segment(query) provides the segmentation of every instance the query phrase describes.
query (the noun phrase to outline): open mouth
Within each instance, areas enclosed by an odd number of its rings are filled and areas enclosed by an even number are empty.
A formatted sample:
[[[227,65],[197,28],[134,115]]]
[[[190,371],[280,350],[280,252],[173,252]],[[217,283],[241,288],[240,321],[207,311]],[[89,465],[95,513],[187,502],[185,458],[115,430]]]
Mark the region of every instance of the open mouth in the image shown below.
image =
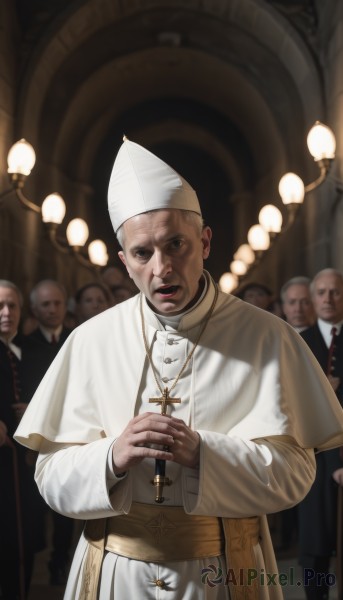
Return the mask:
[[[160,294],[164,296],[168,296],[172,295],[178,290],[178,286],[169,286],[167,287],[160,288],[156,291]]]

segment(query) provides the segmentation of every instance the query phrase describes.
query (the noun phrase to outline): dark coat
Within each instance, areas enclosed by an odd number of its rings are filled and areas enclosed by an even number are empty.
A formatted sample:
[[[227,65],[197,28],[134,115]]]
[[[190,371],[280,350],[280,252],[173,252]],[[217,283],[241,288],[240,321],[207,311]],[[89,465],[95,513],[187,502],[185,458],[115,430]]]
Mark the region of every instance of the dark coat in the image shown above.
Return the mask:
[[[29,403],[42,379],[67,338],[71,332],[68,328],[63,328],[58,342],[54,344],[50,343],[44,336],[39,328],[38,328],[29,335],[24,337],[22,345],[22,379],[23,395],[24,401]],[[51,511],[54,524],[53,531],[53,546],[50,564],[54,561],[63,563],[68,560],[68,552],[72,542],[73,524],[73,520],[58,514]],[[36,515],[36,545],[43,546],[46,544],[45,535],[45,525],[42,516],[49,509],[36,488],[36,493],[34,507],[34,511]]]
[[[343,466],[339,449],[335,449],[316,454],[317,472],[315,481],[310,491],[305,498],[299,505],[299,544],[300,556],[330,556],[334,554],[336,549],[337,527],[337,493],[338,487],[332,477],[333,471]],[[324,372],[327,373],[329,352],[317,324],[301,333],[302,336],[316,357]],[[343,327],[337,339],[336,343],[334,376],[340,377],[341,383],[336,393],[342,405],[343,373]]]
[[[34,394],[40,382],[65,341],[72,331],[63,327],[59,340],[56,344],[49,343],[38,327],[30,334],[24,337],[22,345],[22,367],[23,397],[25,402],[29,402]]]
[[[0,584],[5,594],[9,591],[14,597],[19,588],[19,534],[23,543],[27,586],[30,578],[33,561],[33,555],[36,550],[35,527],[32,510],[36,491],[36,486],[33,478],[34,470],[28,463],[29,451],[14,441],[12,437],[18,425],[13,407],[14,403],[22,400],[20,393],[21,383],[21,362],[8,348],[4,343],[0,340],[0,420],[6,424],[10,446],[6,444],[0,448]],[[16,345],[20,345],[20,341],[17,337],[14,341]]]

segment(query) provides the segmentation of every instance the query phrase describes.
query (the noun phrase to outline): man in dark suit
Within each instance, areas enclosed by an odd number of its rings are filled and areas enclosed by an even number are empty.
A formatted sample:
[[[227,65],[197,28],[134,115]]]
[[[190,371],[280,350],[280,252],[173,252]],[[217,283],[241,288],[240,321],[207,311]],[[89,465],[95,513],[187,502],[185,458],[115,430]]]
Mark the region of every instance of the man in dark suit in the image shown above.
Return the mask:
[[[21,356],[20,339],[17,333],[21,310],[22,299],[20,291],[12,282],[0,279],[0,597],[5,600],[23,599],[27,596],[33,567],[34,553],[33,539],[34,525],[32,518],[31,503],[35,487],[32,471],[26,461],[27,453],[11,438],[27,406],[21,399]]]
[[[30,295],[31,310],[38,323],[38,327],[24,339],[23,346],[22,368],[24,397],[29,403],[41,380],[71,331],[63,326],[64,319],[66,312],[66,293],[62,285],[53,280],[41,280],[33,289]],[[52,552],[49,564],[50,576],[50,584],[55,585],[61,585],[65,583],[73,532],[73,520],[52,511],[53,525]],[[37,496],[37,502],[42,503],[41,498]],[[41,535],[45,535],[42,530]]]
[[[329,574],[331,557],[335,555],[336,549],[337,527],[337,485],[333,478],[333,473],[342,466],[339,449],[335,449],[324,453],[317,454],[317,473],[315,481],[309,493],[299,505],[299,540],[300,562],[304,570],[305,590],[308,600],[323,600],[328,597],[329,585],[331,580]],[[311,293],[314,307],[317,317],[316,323],[300,334],[310,347],[328,378],[342,405],[343,402],[343,276],[339,271],[332,269],[324,269],[315,276],[311,284]]]
[[[32,290],[30,296],[31,311],[37,320],[38,324],[37,328],[25,338],[23,350],[23,373],[25,384],[25,397],[29,402],[32,397],[41,380],[71,331],[63,326],[63,323],[66,312],[66,293],[62,285],[53,280],[42,280]]]

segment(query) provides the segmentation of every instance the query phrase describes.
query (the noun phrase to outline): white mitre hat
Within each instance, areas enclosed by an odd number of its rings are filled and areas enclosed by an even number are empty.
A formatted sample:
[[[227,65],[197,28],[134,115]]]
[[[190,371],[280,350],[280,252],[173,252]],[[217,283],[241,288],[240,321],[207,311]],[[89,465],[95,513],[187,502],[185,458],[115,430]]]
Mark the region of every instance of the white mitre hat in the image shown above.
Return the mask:
[[[123,223],[130,218],[139,214],[154,210],[171,208],[192,211],[201,215],[200,205],[195,191],[177,172],[156,156],[141,146],[124,138],[124,141],[117,154],[112,171],[108,191],[108,209],[115,233]]]

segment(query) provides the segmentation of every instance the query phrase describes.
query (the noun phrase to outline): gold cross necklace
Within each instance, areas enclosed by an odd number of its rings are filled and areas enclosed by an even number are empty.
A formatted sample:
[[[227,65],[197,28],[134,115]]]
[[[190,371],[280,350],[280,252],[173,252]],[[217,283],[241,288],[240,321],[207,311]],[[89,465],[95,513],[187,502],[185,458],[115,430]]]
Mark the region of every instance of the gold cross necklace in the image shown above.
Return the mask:
[[[146,353],[153,373],[156,384],[162,396],[155,398],[149,398],[149,403],[153,403],[160,404],[161,408],[161,414],[166,416],[168,405],[175,403],[181,403],[181,398],[171,398],[170,393],[175,387],[188,365],[193,355],[203,333],[211,317],[217,301],[218,295],[218,288],[215,284],[215,294],[211,306],[206,315],[194,344],[178,374],[170,388],[166,387],[163,389],[159,381],[156,369],[153,363],[151,350],[149,348],[145,330],[145,323],[143,307],[143,294],[140,295],[140,310],[142,334]],[[168,477],[165,477],[165,461],[156,460],[155,476],[152,483],[156,488],[156,494],[155,501],[158,503],[165,501],[162,494],[164,485],[170,485],[171,482]]]

